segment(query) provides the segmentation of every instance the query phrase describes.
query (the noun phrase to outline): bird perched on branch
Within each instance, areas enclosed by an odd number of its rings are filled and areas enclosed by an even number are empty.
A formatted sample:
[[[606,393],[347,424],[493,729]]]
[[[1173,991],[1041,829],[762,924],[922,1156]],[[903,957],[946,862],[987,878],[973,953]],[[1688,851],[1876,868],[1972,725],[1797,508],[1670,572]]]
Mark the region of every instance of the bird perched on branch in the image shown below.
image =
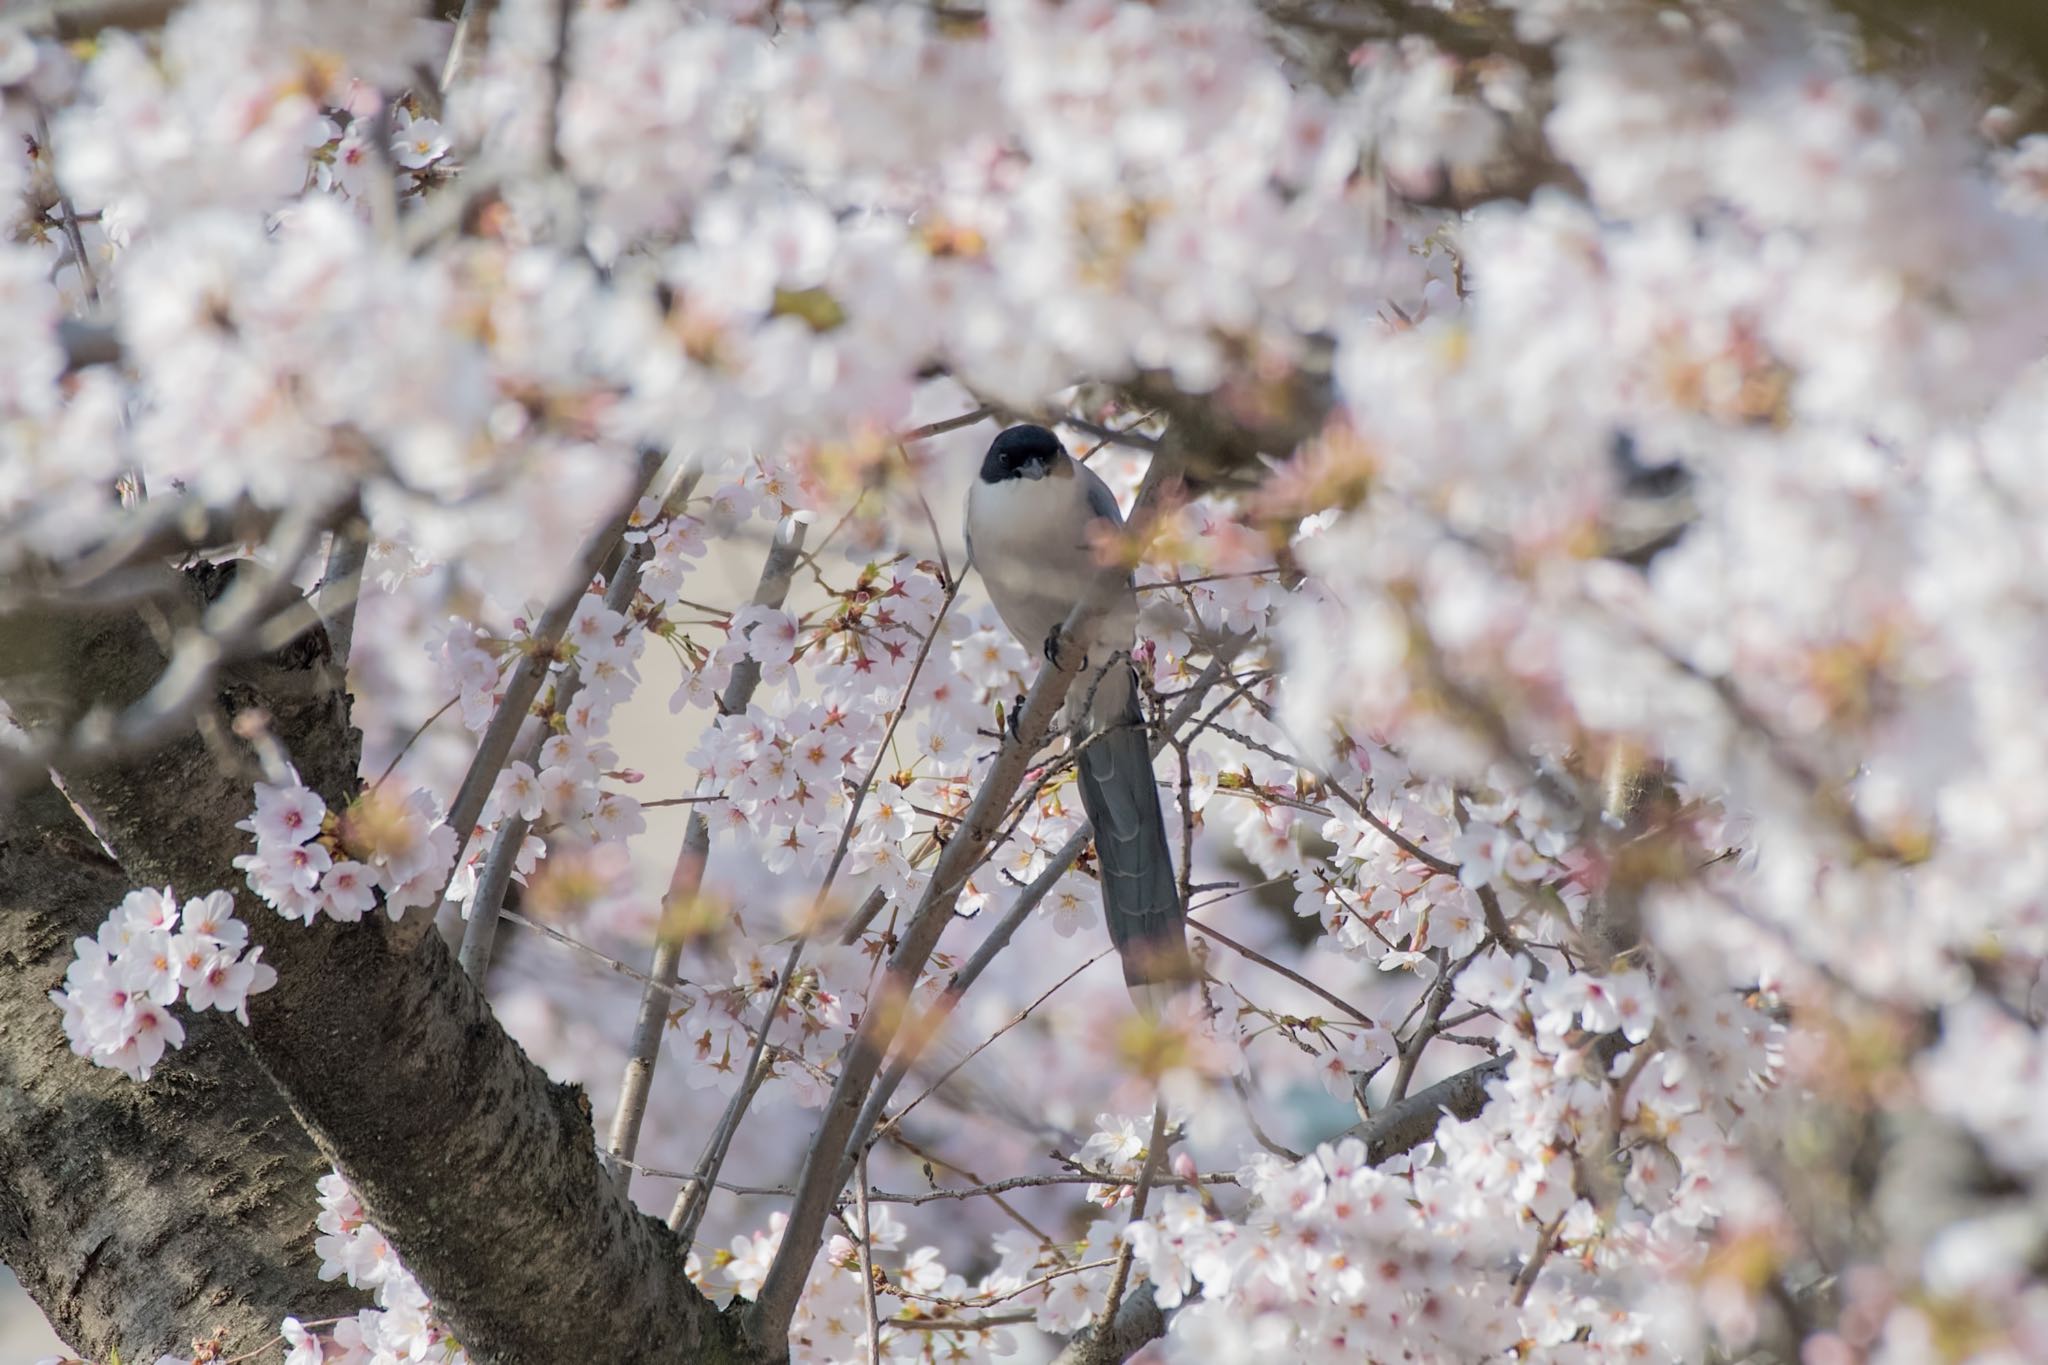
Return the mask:
[[[1148,1011],[1160,1007],[1193,976],[1179,895],[1129,652],[1137,624],[1137,597],[1127,575],[1096,631],[1094,655],[1074,683],[1066,706],[1076,744],[1080,793],[1094,831],[1107,925],[1133,996]],[[1097,580],[1097,528],[1121,529],[1122,518],[1111,492],[1098,475],[1071,457],[1051,430],[1021,424],[1004,430],[991,444],[967,501],[966,528],[969,553],[1002,620],[1027,649],[1056,650],[1061,626]]]

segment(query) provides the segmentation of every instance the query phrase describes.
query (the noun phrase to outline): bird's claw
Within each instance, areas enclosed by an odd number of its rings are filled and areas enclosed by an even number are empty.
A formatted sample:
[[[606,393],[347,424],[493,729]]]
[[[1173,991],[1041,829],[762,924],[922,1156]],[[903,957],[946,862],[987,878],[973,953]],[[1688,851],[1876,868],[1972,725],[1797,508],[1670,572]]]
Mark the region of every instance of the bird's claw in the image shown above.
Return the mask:
[[[1061,627],[1055,626],[1047,635],[1043,645],[1043,651],[1046,659],[1056,667],[1060,666],[1062,654],[1063,633]],[[1087,666],[1085,655],[1077,666],[1078,670],[1085,670]]]

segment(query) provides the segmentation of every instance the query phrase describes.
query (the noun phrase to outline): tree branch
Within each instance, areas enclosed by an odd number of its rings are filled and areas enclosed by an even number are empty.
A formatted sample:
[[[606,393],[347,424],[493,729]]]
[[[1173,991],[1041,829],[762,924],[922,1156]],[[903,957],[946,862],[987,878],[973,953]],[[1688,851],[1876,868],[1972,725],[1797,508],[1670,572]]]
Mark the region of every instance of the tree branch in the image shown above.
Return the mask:
[[[332,531],[324,570],[315,594],[315,605],[323,621],[337,668],[345,670],[351,653],[355,618],[368,551],[368,527],[359,515],[350,518]]]
[[[179,6],[181,0],[52,0],[12,19],[30,33],[51,37],[63,42],[92,38],[105,29],[118,28],[141,31],[160,27]]]
[[[1380,1109],[1376,1114],[1340,1134],[1339,1138],[1358,1138],[1366,1144],[1368,1162],[1375,1165],[1432,1139],[1442,1115],[1468,1120],[1477,1116],[1487,1104],[1487,1083],[1506,1074],[1512,1055],[1503,1053]]]
[[[1155,1287],[1146,1280],[1125,1296],[1113,1319],[1106,1324],[1099,1322],[1077,1334],[1054,1359],[1053,1365],[1101,1365],[1126,1359],[1150,1342],[1163,1336],[1167,1326],[1165,1314],[1156,1302]]]
[[[769,1029],[800,953],[793,949],[761,1024],[747,1068],[703,1156],[697,1178],[681,1190],[668,1222],[686,1247],[691,1243],[718,1169],[764,1071]],[[633,1156],[665,1029],[670,989],[649,984],[643,991],[609,1148],[613,1156],[629,1159]],[[688,934],[686,907],[699,893],[708,861],[711,834],[705,813],[692,812],[663,903],[650,977],[673,983]],[[808,523],[792,516],[779,523],[758,577],[752,604],[773,609],[785,603],[803,553]],[[751,657],[738,661],[719,700],[721,715],[744,713],[760,681],[760,663]]]
[[[469,906],[459,953],[460,966],[474,979],[484,983],[493,951],[496,929],[518,857],[532,823],[515,813],[503,818],[482,867]],[[649,550],[645,543],[630,546],[614,573],[603,598],[606,609],[623,614],[631,608]],[[551,709],[555,717],[569,713],[583,682],[580,664],[559,676]],[[531,738],[521,760],[536,768],[550,732],[544,725]],[[677,488],[695,484],[693,476],[679,478]]]
[[[551,665],[555,662],[557,648],[586,590],[617,546],[651,471],[644,458],[631,495],[610,519],[589,533],[576,555],[569,580],[535,626],[531,641],[532,647],[508,679],[503,699],[487,726],[446,817],[457,839],[454,869],[460,869],[477,822]],[[410,917],[409,935],[423,935],[433,917],[422,911]]]

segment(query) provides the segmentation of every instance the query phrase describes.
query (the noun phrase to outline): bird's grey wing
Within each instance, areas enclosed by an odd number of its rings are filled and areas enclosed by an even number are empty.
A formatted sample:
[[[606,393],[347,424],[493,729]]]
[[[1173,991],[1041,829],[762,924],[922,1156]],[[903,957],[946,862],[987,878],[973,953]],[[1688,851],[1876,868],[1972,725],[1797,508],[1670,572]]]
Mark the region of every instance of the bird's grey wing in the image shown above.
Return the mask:
[[[1076,476],[1081,482],[1089,509],[1095,516],[1106,520],[1116,527],[1123,526],[1123,518],[1113,494],[1105,482],[1088,466],[1075,462]]]

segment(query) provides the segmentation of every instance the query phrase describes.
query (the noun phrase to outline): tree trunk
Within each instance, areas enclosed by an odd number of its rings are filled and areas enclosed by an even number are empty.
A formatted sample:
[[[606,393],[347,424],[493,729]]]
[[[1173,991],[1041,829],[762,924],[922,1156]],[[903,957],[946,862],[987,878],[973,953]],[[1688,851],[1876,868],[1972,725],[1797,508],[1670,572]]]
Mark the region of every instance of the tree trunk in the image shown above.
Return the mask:
[[[666,1362],[780,1358],[786,1346],[743,1352],[736,1328],[684,1275],[685,1249],[660,1221],[639,1213],[604,1175],[581,1089],[553,1083],[506,1034],[437,934],[404,934],[376,913],[357,924],[287,922],[255,898],[231,863],[251,842],[234,824],[252,809],[251,781],[225,737],[236,720],[260,717],[306,781],[337,811],[357,793],[357,744],[323,633],[314,628],[273,655],[223,667],[213,686],[213,746],[189,725],[141,758],[114,762],[58,762],[66,787],[118,858],[128,885],[171,885],[181,897],[226,888],[281,978],[276,988],[251,1000],[247,1044],[324,1156],[343,1173],[473,1359],[505,1365],[557,1365],[557,1361]],[[0,694],[33,735],[65,734],[95,706],[122,712],[145,695],[165,669],[165,655],[141,616],[130,610],[21,612],[0,622]],[[196,622],[239,566],[205,566],[172,581],[156,605],[172,623]],[[64,1270],[34,1262],[20,1268],[25,1278],[47,1283]],[[251,1100],[243,1095],[220,1122],[249,1123]],[[124,1320],[137,1305],[109,1302],[109,1312]]]
[[[316,1180],[329,1169],[245,1046],[239,1023],[214,1011],[189,1020],[186,1048],[167,1057],[146,1086],[73,1055],[47,993],[60,985],[78,935],[90,936],[131,886],[54,789],[45,785],[11,810],[0,840],[0,1253],[72,1349],[99,1360],[149,1361],[218,1332],[231,1354],[252,1350],[272,1337],[287,1312],[310,1318],[353,1313],[362,1297],[340,1282],[320,1282],[312,1249]]]

